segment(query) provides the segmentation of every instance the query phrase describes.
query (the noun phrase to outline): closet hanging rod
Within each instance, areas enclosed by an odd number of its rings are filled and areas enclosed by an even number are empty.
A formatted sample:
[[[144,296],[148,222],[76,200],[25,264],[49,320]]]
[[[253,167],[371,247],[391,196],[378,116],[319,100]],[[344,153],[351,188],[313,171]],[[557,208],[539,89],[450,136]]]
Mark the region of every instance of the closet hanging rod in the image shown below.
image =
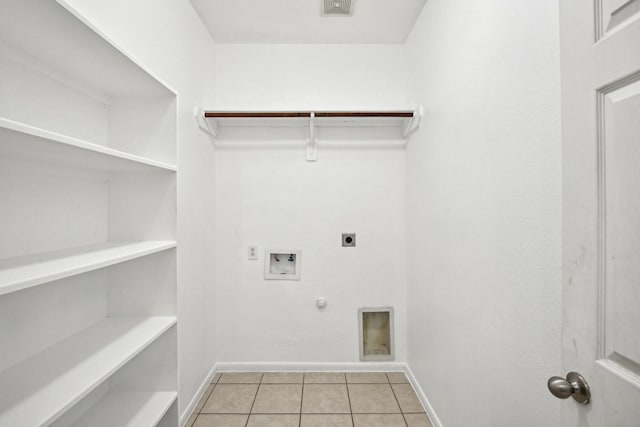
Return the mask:
[[[222,112],[212,111],[204,111],[204,118],[276,118],[299,117],[308,118],[312,114],[309,112],[284,112],[286,111],[278,112],[236,112],[226,111]]]
[[[204,118],[294,118],[298,117],[309,118],[312,112],[302,112],[286,111],[268,112],[264,111],[246,112],[220,111],[204,111]],[[361,118],[372,117],[408,118],[414,118],[415,111],[326,111],[324,112],[314,112],[316,118],[340,118],[338,117],[352,118],[363,117]]]
[[[315,112],[315,117],[379,117],[406,118],[410,118],[414,116],[414,111],[368,111],[366,112]]]

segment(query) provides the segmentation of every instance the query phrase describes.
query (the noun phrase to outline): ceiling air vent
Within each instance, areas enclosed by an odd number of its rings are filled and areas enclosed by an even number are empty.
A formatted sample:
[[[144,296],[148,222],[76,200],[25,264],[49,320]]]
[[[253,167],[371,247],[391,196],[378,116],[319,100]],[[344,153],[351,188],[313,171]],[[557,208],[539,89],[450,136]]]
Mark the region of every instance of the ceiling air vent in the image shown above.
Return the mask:
[[[324,0],[324,9],[323,16],[351,16],[352,12],[352,0]]]

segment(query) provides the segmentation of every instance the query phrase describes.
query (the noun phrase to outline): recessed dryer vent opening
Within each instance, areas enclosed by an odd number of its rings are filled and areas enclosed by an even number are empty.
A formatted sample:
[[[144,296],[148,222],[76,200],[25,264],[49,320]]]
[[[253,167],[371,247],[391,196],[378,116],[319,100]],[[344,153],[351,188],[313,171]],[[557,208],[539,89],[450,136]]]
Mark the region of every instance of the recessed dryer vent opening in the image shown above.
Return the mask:
[[[381,308],[361,308],[358,310],[359,320],[359,337],[360,361],[383,361],[394,360],[393,329],[393,308],[389,307]]]

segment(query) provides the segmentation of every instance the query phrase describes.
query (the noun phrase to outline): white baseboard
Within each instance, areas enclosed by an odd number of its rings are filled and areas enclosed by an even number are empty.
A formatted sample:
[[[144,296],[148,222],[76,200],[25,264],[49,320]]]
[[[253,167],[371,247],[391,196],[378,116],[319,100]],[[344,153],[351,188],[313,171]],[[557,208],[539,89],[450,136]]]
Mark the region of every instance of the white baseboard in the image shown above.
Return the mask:
[[[215,372],[254,371],[260,372],[281,371],[314,371],[318,372],[341,371],[387,371],[391,370],[400,371],[405,371],[406,364],[402,362],[365,362],[327,363],[303,362],[305,363],[289,362],[227,362],[215,364]]]
[[[216,372],[216,366],[214,366],[206,377],[196,393],[187,406],[181,415],[179,425],[182,427],[184,427],[192,413],[196,407],[198,403],[204,394],[207,388],[211,382]]]
[[[431,421],[433,427],[444,427],[435,412],[433,408],[410,368],[408,364],[405,364],[405,368],[404,370],[408,378],[416,393],[427,413],[427,414]]]
[[[243,362],[224,362],[215,364],[181,416],[180,426],[184,426],[216,373],[221,372],[242,372],[253,371],[257,372],[290,371],[309,371],[320,372],[343,371],[401,371],[405,372],[413,388],[425,409],[434,427],[443,427],[442,424],[407,363],[403,362],[376,362],[316,363]]]

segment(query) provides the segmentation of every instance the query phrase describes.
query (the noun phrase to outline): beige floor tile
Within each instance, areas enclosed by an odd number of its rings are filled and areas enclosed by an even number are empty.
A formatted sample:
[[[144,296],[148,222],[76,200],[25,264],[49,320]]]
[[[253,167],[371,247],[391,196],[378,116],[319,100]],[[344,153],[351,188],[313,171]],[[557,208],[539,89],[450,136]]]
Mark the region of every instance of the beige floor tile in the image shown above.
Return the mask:
[[[204,413],[219,413],[248,414],[254,401],[258,387],[258,384],[217,384],[201,411]]]
[[[408,427],[433,427],[431,423],[426,414],[404,414],[405,419],[407,423]]]
[[[245,427],[247,421],[248,415],[233,415],[225,414],[227,415],[213,414],[200,414],[197,419],[193,427]]]
[[[263,384],[270,384],[268,383],[277,384],[279,383],[284,384],[290,384],[292,383],[297,384],[303,382],[303,372],[267,372],[263,374],[262,381]]]
[[[197,413],[193,413],[189,418],[187,422],[184,427],[192,427],[195,422],[198,415]]]
[[[341,372],[307,372],[304,376],[304,383],[346,383],[346,378],[345,373]]]
[[[281,415],[283,414],[275,415],[252,414],[249,419],[247,427],[299,427],[300,417],[299,415]]]
[[[259,389],[253,406],[252,413],[267,414],[271,414],[275,413],[280,414],[300,413],[302,394],[302,384],[261,384]]]
[[[404,372],[307,372],[233,372],[229,373],[216,373],[188,421],[186,427],[341,427],[394,427],[398,426],[419,427],[433,427]]]
[[[350,407],[346,384],[305,384],[303,392],[302,413],[326,413],[335,414],[350,413]]]
[[[196,414],[200,412],[205,403],[208,399],[210,395],[213,390],[214,386],[210,384],[206,389],[197,405],[196,406],[193,412]]]
[[[233,372],[229,373],[222,373],[218,383],[223,384],[236,383],[253,384],[257,384],[261,382],[262,373],[258,372]]]
[[[416,413],[425,412],[412,387],[410,384],[391,384],[392,387],[401,409],[403,413]]]
[[[387,376],[384,372],[350,372],[346,373],[347,383],[389,383]]]
[[[300,427],[351,427],[353,426],[351,414],[302,414]]]
[[[402,415],[398,414],[353,414],[354,427],[406,427],[406,425]]]
[[[387,372],[386,374],[388,378],[390,383],[409,383],[409,382],[404,372]]]
[[[392,390],[390,384],[349,384],[348,389],[352,411],[354,413],[368,414],[385,413],[401,413]]]

